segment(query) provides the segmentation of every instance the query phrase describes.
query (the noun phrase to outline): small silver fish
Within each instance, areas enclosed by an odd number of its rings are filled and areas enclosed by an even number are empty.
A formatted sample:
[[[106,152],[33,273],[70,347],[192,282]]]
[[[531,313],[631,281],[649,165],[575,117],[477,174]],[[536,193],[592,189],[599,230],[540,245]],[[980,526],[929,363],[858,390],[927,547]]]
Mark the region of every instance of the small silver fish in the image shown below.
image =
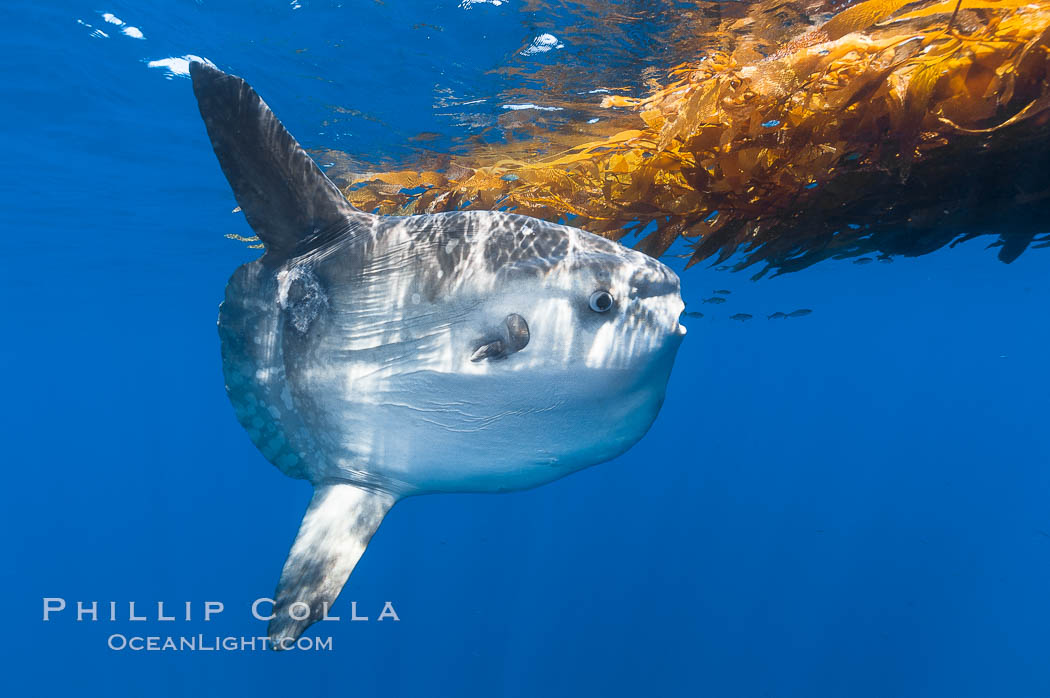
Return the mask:
[[[787,317],[801,317],[809,315],[813,312],[811,309],[803,308],[805,309],[799,309],[788,313]]]
[[[745,313],[738,313],[731,316],[730,319],[743,322],[752,319],[752,315]]]
[[[780,319],[788,317],[785,313],[777,311],[766,318],[770,320],[775,319]]]
[[[731,290],[714,290],[713,293],[717,295],[727,295],[731,294]]]
[[[705,300],[704,298],[703,303],[718,304],[726,303],[726,299],[721,297],[714,296]]]

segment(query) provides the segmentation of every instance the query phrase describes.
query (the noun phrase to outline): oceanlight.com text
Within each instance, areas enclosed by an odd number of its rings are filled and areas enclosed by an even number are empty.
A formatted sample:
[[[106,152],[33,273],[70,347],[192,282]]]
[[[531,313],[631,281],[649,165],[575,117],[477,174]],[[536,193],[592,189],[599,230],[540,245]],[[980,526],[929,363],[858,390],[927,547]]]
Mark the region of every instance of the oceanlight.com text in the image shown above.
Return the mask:
[[[252,637],[236,636],[207,636],[200,634],[193,636],[126,636],[118,632],[109,636],[107,643],[109,649],[115,651],[228,651],[270,651],[278,648],[283,650],[318,651],[331,651],[333,647],[333,637],[300,637],[297,641],[287,637],[282,638],[275,643],[265,636]]]

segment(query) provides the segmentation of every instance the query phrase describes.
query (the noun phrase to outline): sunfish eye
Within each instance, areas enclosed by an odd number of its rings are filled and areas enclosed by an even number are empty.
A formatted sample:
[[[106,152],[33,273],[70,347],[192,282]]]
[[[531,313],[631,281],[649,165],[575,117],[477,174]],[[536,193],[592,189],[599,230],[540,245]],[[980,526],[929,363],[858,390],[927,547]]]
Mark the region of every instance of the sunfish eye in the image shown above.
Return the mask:
[[[589,307],[596,312],[603,313],[611,309],[613,305],[613,297],[608,291],[602,290],[598,290],[591,294],[589,301]]]

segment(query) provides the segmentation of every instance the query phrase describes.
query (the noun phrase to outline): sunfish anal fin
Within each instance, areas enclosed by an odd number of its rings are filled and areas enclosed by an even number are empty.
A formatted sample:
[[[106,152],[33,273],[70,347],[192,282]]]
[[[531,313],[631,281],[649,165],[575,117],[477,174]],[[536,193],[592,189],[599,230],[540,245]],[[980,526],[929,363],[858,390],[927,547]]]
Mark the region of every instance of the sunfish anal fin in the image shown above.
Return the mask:
[[[275,596],[274,615],[268,626],[268,634],[274,649],[287,649],[308,627],[322,618],[331,607],[384,517],[395,502],[395,497],[387,493],[363,489],[346,483],[318,484],[302,521],[298,534],[285,562]]]
[[[297,246],[351,218],[367,216],[352,206],[286,129],[256,92],[242,79],[200,62],[191,62],[190,67],[194,93],[214,151],[248,222],[264,244],[271,259],[282,260],[295,255]]]

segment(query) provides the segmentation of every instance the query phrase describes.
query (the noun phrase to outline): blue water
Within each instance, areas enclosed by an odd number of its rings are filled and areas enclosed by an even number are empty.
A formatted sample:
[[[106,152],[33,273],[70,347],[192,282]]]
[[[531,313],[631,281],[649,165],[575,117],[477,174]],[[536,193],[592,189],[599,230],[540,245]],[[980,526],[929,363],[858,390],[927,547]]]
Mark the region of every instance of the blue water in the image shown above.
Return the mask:
[[[375,166],[409,158],[408,137],[425,130],[441,134],[432,149],[453,148],[469,129],[439,99],[488,99],[476,112],[490,119],[536,76],[502,72],[540,32],[558,32],[571,6],[421,2],[130,3],[16,4],[6,20],[0,258],[4,321],[4,488],[0,518],[5,541],[3,658],[5,694],[43,696],[237,695],[472,696],[1033,696],[1050,694],[1050,445],[1046,431],[1050,375],[1050,255],[1037,249],[1004,266],[980,240],[919,258],[862,266],[837,261],[760,282],[698,266],[683,273],[684,296],[705,318],[690,320],[661,416],[639,445],[617,460],[527,493],[417,497],[398,504],[377,534],[340,600],[341,621],[317,624],[307,635],[333,637],[332,651],[133,652],[108,649],[110,635],[264,635],[249,604],[271,593],[311,491],[266,463],[240,428],[224,394],[215,321],[225,282],[234,268],[258,254],[223,234],[250,234],[211,152],[187,81],[147,62],[195,53],[248,78],[307,148],[336,148]],[[535,60],[575,62],[580,90],[594,87],[580,39]],[[121,621],[75,622],[75,601],[120,602]],[[155,602],[193,603],[193,621],[156,621]],[[71,607],[43,623],[42,598],[63,597]],[[723,287],[733,292],[724,306],[696,305]],[[393,603],[401,620],[374,622],[385,600]],[[143,40],[125,35],[102,11],[140,29]],[[806,307],[808,316],[768,322],[766,315]],[[203,603],[223,601],[225,612],[203,623]],[[128,600],[152,620],[127,621]],[[349,622],[350,599],[371,622]],[[648,48],[640,39],[617,43],[625,51]],[[727,319],[737,311],[756,316],[745,324]]]

